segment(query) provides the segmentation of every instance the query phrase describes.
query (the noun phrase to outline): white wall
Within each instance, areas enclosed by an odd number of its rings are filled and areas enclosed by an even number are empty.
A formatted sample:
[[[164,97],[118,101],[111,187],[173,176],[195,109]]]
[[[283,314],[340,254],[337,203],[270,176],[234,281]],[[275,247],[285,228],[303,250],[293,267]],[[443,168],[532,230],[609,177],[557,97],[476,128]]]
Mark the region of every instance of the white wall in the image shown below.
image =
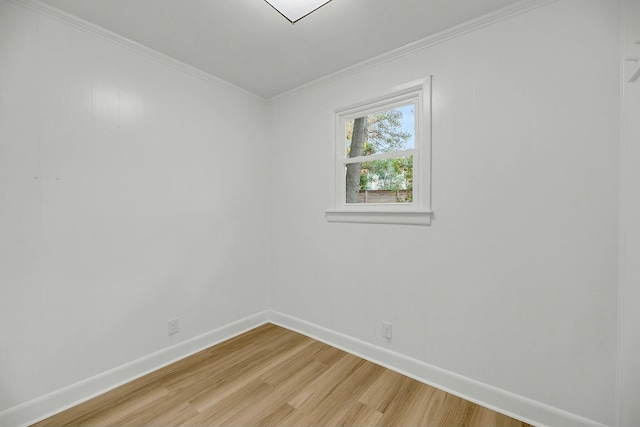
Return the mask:
[[[606,0],[564,0],[318,87],[272,100],[269,111],[272,187],[282,190],[272,195],[273,266],[272,309],[416,359],[580,417],[587,423],[613,424],[616,358],[619,99],[619,19],[617,2]],[[330,110],[379,95],[378,91],[434,74],[433,207],[435,217],[431,227],[368,225],[326,223],[323,212],[330,206]],[[381,321],[393,322],[394,341],[388,344],[381,336]]]
[[[640,66],[639,62],[625,61],[623,85],[623,133],[621,155],[621,226],[620,230],[621,266],[621,317],[622,322],[621,335],[620,383],[621,401],[619,426],[633,426],[640,425],[640,405],[638,404],[640,395],[640,336],[638,329],[640,322],[640,227],[638,220],[640,215],[640,79],[632,84],[628,82],[632,75]],[[623,27],[622,42],[623,58],[640,58],[640,44],[636,44],[640,39],[640,3],[636,0],[623,0]]]
[[[0,0],[0,326],[0,412],[266,309],[268,302],[266,279],[266,219],[259,208],[267,203],[265,105],[257,98],[188,74],[137,52],[7,1]],[[179,317],[181,333],[168,338],[167,320]]]
[[[282,313],[528,399],[533,407],[549,405],[581,425],[614,423],[617,320],[623,320],[620,426],[637,425],[636,355],[638,226],[631,220],[638,215],[634,120],[629,120],[622,158],[619,152],[619,2],[608,0],[563,0],[337,80],[273,100],[267,108],[254,97],[196,77],[124,47],[5,0],[0,0],[0,326],[0,425],[2,412],[206,333],[270,308]],[[430,227],[326,223],[323,212],[330,206],[330,111],[430,74],[434,74],[433,208],[436,215]],[[618,248],[622,250],[623,317],[617,318]],[[381,337],[381,321],[393,322],[394,338],[390,344]],[[181,333],[167,338],[167,319],[180,317]],[[623,190],[618,212],[619,161],[621,157]],[[618,247],[618,214],[625,237]],[[629,103],[625,114],[631,118],[635,107]]]

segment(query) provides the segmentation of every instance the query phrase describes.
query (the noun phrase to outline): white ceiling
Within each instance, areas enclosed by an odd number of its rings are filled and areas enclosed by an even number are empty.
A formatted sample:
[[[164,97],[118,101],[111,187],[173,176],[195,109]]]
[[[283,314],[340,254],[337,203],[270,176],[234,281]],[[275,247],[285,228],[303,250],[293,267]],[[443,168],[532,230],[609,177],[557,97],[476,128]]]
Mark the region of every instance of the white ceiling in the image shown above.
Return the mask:
[[[42,0],[43,2],[167,55],[265,98],[269,98],[334,72],[509,5],[517,0],[334,0],[293,25],[263,0]]]

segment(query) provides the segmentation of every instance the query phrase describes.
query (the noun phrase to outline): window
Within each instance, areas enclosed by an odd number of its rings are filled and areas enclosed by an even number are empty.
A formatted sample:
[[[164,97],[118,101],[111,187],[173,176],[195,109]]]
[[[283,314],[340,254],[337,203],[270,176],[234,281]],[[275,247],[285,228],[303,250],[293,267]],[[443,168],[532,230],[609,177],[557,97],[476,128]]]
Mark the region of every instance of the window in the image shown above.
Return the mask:
[[[335,139],[334,209],[327,212],[326,216],[329,221],[344,222],[393,223],[429,225],[430,218],[430,120],[424,120],[430,118],[430,80],[426,95],[424,82],[371,101],[335,111]]]

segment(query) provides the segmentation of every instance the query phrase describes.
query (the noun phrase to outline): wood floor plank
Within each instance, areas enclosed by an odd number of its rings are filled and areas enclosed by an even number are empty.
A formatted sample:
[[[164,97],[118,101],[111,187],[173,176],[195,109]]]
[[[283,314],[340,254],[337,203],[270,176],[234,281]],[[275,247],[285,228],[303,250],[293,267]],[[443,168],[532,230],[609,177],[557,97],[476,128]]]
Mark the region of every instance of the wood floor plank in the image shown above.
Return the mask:
[[[412,394],[408,395],[402,407],[398,406],[394,414],[399,425],[411,426],[432,425],[438,425],[437,420],[433,414],[438,414],[442,412],[442,406],[447,393],[441,390],[423,384],[419,384]],[[390,412],[387,412],[387,416],[391,418]]]
[[[286,403],[283,403],[272,411],[265,414],[259,417],[258,421],[253,424],[244,424],[250,426],[273,427],[280,427],[284,425],[284,420],[290,416],[295,410],[295,409]]]
[[[337,411],[334,417],[327,422],[327,426],[372,426],[377,424],[384,414],[358,401],[353,401],[341,411]]]
[[[329,365],[318,361],[316,356],[323,352],[324,348],[329,346],[314,340],[304,353],[297,354],[284,361],[263,374],[260,378],[272,385],[276,386],[286,381],[290,381],[292,375],[298,374],[301,370],[305,370],[312,363],[316,369],[328,369]]]
[[[219,374],[226,378],[220,381],[224,384],[198,399],[191,399],[190,403],[196,407],[199,412],[205,412],[223,398],[227,396],[238,392],[274,367],[290,358],[295,357],[302,350],[313,343],[307,339],[299,339],[307,337],[296,337],[288,345],[284,345],[258,357],[249,364],[244,364],[240,367],[236,366],[225,375],[225,371],[220,371]]]
[[[527,427],[527,424],[477,405],[305,336],[271,324],[266,324],[154,372],[35,424],[34,427],[129,426],[184,426],[426,426]]]
[[[280,420],[280,426],[296,409],[287,403],[294,396],[301,392],[313,381],[324,373],[329,367],[316,361],[308,361],[302,358],[307,364],[296,371],[287,370],[291,376],[276,384],[268,383],[274,386],[273,392],[268,396],[258,401],[253,399],[254,404],[251,411],[247,411],[241,416],[234,420],[234,424],[250,426],[263,425],[263,423],[271,423],[278,419]],[[279,414],[275,414],[267,420],[262,420],[265,418],[264,414],[272,410],[276,407],[280,409]]]
[[[403,422],[403,419],[406,415],[410,407],[411,402],[421,390],[421,384],[416,381],[406,377],[405,377],[399,382],[400,386],[388,399],[387,398],[385,407],[377,409],[385,414],[377,425],[400,425],[399,422]]]
[[[385,370],[381,375],[360,398],[360,402],[370,405],[380,412],[384,413],[394,397],[401,391],[403,385],[408,379],[408,378],[396,372],[389,370]]]
[[[183,424],[184,427],[213,426],[223,426],[238,425],[235,420],[240,417],[243,412],[248,411],[255,401],[261,400],[273,392],[273,387],[258,378],[244,384],[231,393],[218,400],[215,404],[208,407],[197,416]]]
[[[341,407],[348,409],[352,402],[358,402],[357,397],[384,371],[383,367],[364,360],[350,354],[349,357],[340,361],[353,358],[353,363],[349,360],[341,365],[337,364],[333,375],[327,375],[332,368],[319,378],[316,382],[316,392],[299,407],[295,414],[298,414],[300,422],[292,424],[303,425],[328,425],[340,411]],[[336,405],[337,401],[341,405]],[[295,421],[291,419],[286,421]]]

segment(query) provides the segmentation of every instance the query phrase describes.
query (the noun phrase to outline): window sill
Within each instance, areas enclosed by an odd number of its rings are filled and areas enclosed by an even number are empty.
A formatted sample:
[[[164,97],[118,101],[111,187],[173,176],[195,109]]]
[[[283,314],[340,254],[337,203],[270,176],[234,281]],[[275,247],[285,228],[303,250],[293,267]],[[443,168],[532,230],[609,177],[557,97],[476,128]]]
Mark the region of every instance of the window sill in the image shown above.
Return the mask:
[[[324,214],[328,222],[359,223],[386,224],[417,225],[427,226],[431,224],[431,220],[432,212],[428,211],[412,212],[383,212],[361,211],[328,211]]]

